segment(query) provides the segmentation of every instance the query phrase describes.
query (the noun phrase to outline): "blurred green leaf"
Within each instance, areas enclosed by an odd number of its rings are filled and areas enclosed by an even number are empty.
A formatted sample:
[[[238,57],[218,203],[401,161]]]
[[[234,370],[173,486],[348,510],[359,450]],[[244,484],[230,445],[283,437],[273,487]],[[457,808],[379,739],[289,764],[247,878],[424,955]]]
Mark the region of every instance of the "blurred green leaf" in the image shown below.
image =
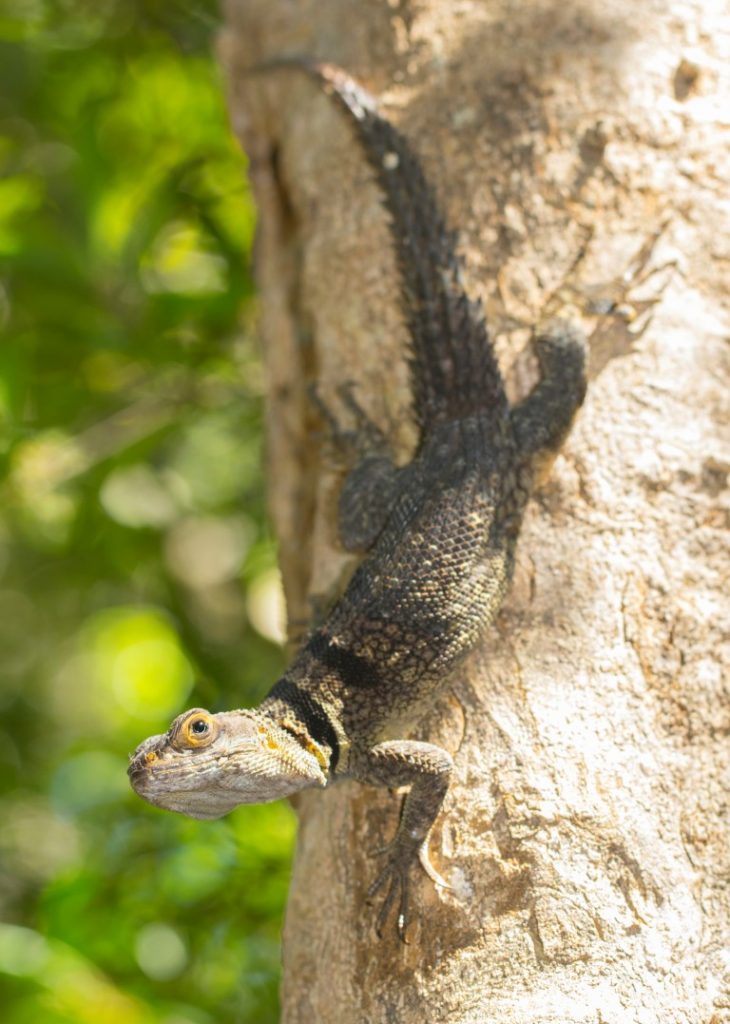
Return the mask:
[[[230,133],[218,70],[210,52],[218,14],[209,0],[14,0],[0,7],[0,648],[0,808],[0,920],[0,996],[3,1024],[244,1024],[276,1021],[280,926],[294,836],[294,817],[286,805],[243,808],[221,822],[199,823],[149,808],[129,791],[125,770],[128,751],[190,702],[216,709],[255,703],[283,667],[273,622],[275,548],[266,526],[261,468],[262,372],[251,330],[253,289],[249,268],[254,216],[242,154]]]

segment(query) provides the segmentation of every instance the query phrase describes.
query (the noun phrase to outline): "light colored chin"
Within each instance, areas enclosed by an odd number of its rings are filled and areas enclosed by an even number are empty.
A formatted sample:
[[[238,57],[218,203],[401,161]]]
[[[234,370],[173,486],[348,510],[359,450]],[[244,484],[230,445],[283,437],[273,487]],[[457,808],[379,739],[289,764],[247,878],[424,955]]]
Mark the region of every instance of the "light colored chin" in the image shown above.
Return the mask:
[[[208,808],[193,808],[185,806],[172,806],[165,808],[197,820],[216,820],[230,813],[238,805],[233,805],[225,808],[218,809]]]
[[[162,809],[176,812],[198,820],[213,820],[223,817],[245,801],[241,799],[235,799],[230,792],[226,794],[225,798],[221,795],[212,796],[208,793],[184,792],[166,794],[157,800],[152,794],[148,794],[144,797],[154,805]]]
[[[280,778],[272,777],[257,785],[239,789],[225,788],[210,788],[205,791],[199,790],[181,790],[156,794],[150,790],[145,792],[143,788],[138,788],[137,792],[147,801],[160,808],[177,812],[198,820],[212,820],[222,817],[241,805],[257,803],[267,803],[290,795],[303,788],[318,784],[324,786],[327,778],[322,774],[321,779],[297,778],[286,777]]]

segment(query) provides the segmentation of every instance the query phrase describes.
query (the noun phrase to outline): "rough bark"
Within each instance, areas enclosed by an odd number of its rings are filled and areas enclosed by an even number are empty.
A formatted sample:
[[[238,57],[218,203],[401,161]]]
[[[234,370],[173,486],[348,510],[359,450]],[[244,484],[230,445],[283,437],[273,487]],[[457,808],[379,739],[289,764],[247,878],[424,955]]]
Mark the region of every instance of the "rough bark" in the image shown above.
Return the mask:
[[[399,797],[347,784],[299,800],[300,836],[285,930],[283,1016],[286,1023],[565,1022],[720,1024],[730,1020],[730,895],[727,533],[729,506],[727,296],[721,291],[730,253],[721,221],[730,171],[727,144],[729,97],[720,90],[730,55],[722,2],[637,3],[417,0],[229,0],[222,52],[229,73],[233,119],[248,153],[260,216],[257,265],[270,389],[268,421],[271,498],[294,633],[309,614],[308,596],[336,592],[348,564],[335,544],[334,503],[339,477],[320,450],[317,418],[305,391],[314,381],[325,399],[342,381],[356,381],[358,397],[407,458],[414,439],[393,262],[379,197],[345,122],[309,82],[285,73],[251,81],[242,70],[269,55],[306,54],[339,63],[370,87],[415,146],[452,224],[460,229],[467,284],[483,299],[513,396],[525,392],[535,371],[523,353],[528,326],[549,312],[572,310],[592,332],[591,385],[577,428],[525,520],[515,585],[497,624],[415,733],[439,740],[456,755],[457,778],[431,841],[433,860],[454,886],[445,893],[418,877],[414,894],[416,924],[407,947],[391,936],[376,940],[364,894],[376,866],[367,854],[395,829]],[[597,316],[600,300],[624,303],[617,314]]]

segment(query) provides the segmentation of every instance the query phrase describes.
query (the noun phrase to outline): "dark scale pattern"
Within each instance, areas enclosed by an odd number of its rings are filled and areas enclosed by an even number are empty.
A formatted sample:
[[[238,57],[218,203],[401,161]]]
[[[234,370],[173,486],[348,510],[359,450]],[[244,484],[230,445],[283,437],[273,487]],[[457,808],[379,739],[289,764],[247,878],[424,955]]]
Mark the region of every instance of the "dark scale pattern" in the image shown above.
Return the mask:
[[[535,343],[543,380],[515,411],[511,411],[480,308],[464,293],[453,233],[447,229],[418,162],[405,139],[377,111],[375,100],[343,71],[332,66],[278,62],[314,77],[344,111],[383,192],[401,279],[401,302],[410,338],[415,411],[422,433],[415,460],[405,471],[390,470],[381,450],[375,459],[363,445],[364,462],[353,469],[343,489],[340,523],[345,547],[356,548],[368,531],[362,527],[347,534],[348,522],[376,522],[384,524],[321,631],[313,636],[287,675],[320,692],[350,750],[342,771],[370,784],[411,786],[398,832],[377,885],[388,885],[379,925],[398,899],[400,930],[405,929],[409,867],[419,855],[428,871],[425,841],[447,790],[451,763],[446,753],[435,746],[404,741],[380,743],[390,725],[442,683],[498,611],[511,577],[519,527],[536,471],[559,447],[585,394],[584,346],[576,331],[558,323]],[[386,498],[390,501],[374,515],[371,507]]]
[[[562,444],[585,393],[584,344],[577,330],[557,322],[534,340],[542,377],[532,394],[511,410],[480,310],[464,293],[452,240],[416,158],[402,136],[377,113],[376,101],[339,68],[278,59],[257,70],[292,69],[307,74],[333,97],[346,116],[383,193],[401,280],[401,303],[409,334],[415,410],[422,436],[412,464],[396,470],[382,434],[366,420],[350,393],[343,397],[358,426],[356,444],[322,406],[337,439],[361,457],[344,483],[339,521],[346,548],[368,550],[346,590],[257,711],[217,715],[220,738],[202,753],[206,770],[196,770],[194,758],[172,752],[163,736],[145,742],[134,757],[129,772],[136,789],[155,804],[202,815],[201,791],[221,810],[235,802],[272,799],[286,792],[347,776],[381,787],[410,786],[397,832],[372,890],[386,893],[377,922],[379,931],[395,904],[401,937],[408,917],[408,878],[416,859],[436,882],[442,881],[428,862],[427,837],[446,795],[452,764],[449,754],[435,745],[397,738],[399,728],[477,642],[481,630],[494,619],[509,585],[520,524],[533,484]],[[157,783],[147,761],[153,755],[165,764]],[[230,795],[237,777],[241,796]]]
[[[400,299],[410,338],[415,414],[423,428],[441,419],[454,419],[482,409],[497,419],[507,414],[507,399],[480,305],[468,298],[461,284],[461,263],[455,252],[455,233],[448,230],[419,162],[405,138],[389,122],[378,114],[376,100],[344,71],[330,64],[313,64],[295,59],[276,59],[260,66],[259,70],[291,69],[313,76],[346,115],[381,188],[384,204],[390,217],[393,242],[401,281]]]

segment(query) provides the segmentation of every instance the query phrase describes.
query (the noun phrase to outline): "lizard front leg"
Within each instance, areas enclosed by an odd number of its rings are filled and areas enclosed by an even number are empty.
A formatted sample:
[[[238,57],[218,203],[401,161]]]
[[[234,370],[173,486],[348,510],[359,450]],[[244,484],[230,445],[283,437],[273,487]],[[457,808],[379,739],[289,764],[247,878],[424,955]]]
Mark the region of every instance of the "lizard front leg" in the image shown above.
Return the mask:
[[[368,891],[369,898],[385,887],[386,892],[377,920],[376,929],[379,937],[392,907],[398,901],[397,929],[404,942],[408,920],[409,874],[416,860],[436,884],[447,885],[430,863],[428,855],[428,837],[445,797],[453,767],[453,761],[449,753],[436,745],[415,741],[404,740],[383,742],[371,748],[355,766],[354,777],[362,782],[392,788],[407,785],[412,786],[404,801],[398,830],[392,842],[378,852],[387,855],[386,864]]]

